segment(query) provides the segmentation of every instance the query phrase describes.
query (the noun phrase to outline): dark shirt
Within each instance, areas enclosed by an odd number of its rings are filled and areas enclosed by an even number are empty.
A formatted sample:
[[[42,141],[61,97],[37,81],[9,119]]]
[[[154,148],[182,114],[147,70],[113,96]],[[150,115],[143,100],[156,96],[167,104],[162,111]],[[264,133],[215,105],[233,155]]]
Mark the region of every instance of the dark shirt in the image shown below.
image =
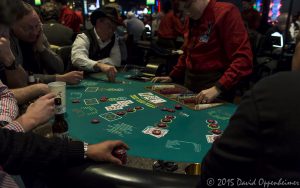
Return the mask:
[[[88,37],[90,42],[89,53],[89,58],[96,61],[100,59],[104,59],[105,58],[110,57],[111,49],[113,48],[115,41],[115,34],[112,36],[111,41],[109,44],[104,47],[105,48],[100,49],[97,38],[94,31],[94,28],[92,28],[92,29],[84,31],[84,34]]]
[[[236,112],[231,119],[228,126],[219,140],[215,141],[212,147],[202,162],[202,171],[201,181],[204,188],[208,178],[236,178],[242,178],[247,181],[250,178],[272,178],[278,181],[280,178],[300,181],[300,161],[299,163],[300,153],[299,146],[300,128],[299,124],[300,120],[299,111],[300,113],[300,83],[299,85],[300,76],[299,72],[288,72],[281,73],[263,80],[258,83],[255,87],[244,96],[242,101]]]
[[[35,172],[44,170],[49,172],[50,170],[66,168],[66,167],[73,166],[81,164],[84,160],[83,142],[69,142],[65,140],[55,139],[47,139],[38,135],[30,133],[17,133],[17,132],[4,129],[0,129],[0,164],[7,173],[14,174],[19,174],[24,173]]]
[[[72,29],[63,25],[59,23],[56,23],[52,21],[44,24],[43,25],[43,31],[47,38],[49,43],[52,45],[61,46],[65,46],[72,45],[73,41],[74,34],[72,30]]]

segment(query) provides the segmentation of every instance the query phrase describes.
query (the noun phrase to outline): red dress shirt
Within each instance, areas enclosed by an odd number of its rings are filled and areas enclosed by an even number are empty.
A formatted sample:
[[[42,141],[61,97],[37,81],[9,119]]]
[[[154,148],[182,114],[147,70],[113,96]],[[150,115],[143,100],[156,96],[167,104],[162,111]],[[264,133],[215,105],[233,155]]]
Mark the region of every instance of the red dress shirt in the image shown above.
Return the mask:
[[[248,75],[252,72],[252,54],[247,32],[243,22],[238,8],[233,5],[228,3],[216,2],[215,0],[211,0],[200,19],[190,24],[189,34],[184,53],[179,59],[179,61],[170,74],[170,77],[176,80],[184,79],[185,69],[187,69],[192,72],[201,74],[202,73],[222,71],[224,73],[219,79],[216,85],[223,89],[230,89],[244,77]]]

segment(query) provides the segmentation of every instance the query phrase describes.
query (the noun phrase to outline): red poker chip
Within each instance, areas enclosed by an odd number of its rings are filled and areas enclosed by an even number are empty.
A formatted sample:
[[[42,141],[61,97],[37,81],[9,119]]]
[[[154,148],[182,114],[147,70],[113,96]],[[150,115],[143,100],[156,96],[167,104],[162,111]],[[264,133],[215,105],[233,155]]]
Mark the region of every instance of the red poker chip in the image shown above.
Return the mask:
[[[100,122],[100,120],[96,118],[94,119],[93,120],[92,118],[91,123],[96,124]]]
[[[122,161],[122,164],[126,164],[127,162],[127,152],[125,148],[122,147],[118,147],[114,149],[112,153],[113,155],[114,156]]]
[[[73,98],[72,103],[80,103],[80,100],[78,99],[74,99]]]
[[[210,124],[209,123],[209,127],[215,129],[219,127],[219,125],[214,123]]]
[[[161,130],[157,129],[155,129],[151,132],[155,135],[160,135],[161,134]]]
[[[126,114],[126,111],[120,111],[116,112],[116,114],[122,116]]]
[[[218,129],[213,129],[215,130],[211,130],[212,133],[218,135],[219,135],[223,132],[222,131]]]
[[[108,98],[104,96],[105,97],[101,97],[99,100],[102,102],[106,102],[108,99]]]
[[[136,111],[132,108],[129,108],[125,111],[129,112],[133,112]]]
[[[173,109],[167,109],[168,112],[172,112],[172,113],[176,111]]]
[[[171,122],[171,119],[167,118],[164,118],[160,121],[165,122]]]
[[[165,118],[171,119],[175,119],[176,117],[172,115],[166,115]]]
[[[136,106],[135,108],[136,110],[140,110],[144,108],[140,106]]]
[[[215,120],[211,119],[207,119],[206,122],[206,123],[211,124],[217,124],[219,123]]]
[[[175,109],[180,110],[182,109],[182,106],[177,104],[176,106],[175,104]]]
[[[166,128],[167,126],[167,124],[165,123],[158,123],[157,126],[161,128]]]

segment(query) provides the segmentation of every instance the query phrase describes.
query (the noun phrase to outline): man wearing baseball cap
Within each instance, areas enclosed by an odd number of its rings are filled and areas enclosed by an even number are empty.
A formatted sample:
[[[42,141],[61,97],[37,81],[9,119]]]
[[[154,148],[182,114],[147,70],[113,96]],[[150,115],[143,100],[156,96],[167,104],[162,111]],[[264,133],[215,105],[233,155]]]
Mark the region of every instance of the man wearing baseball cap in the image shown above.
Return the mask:
[[[120,21],[118,13],[116,9],[112,7],[104,7],[96,9],[91,15],[90,18],[93,28],[85,31],[81,34],[79,34],[73,44],[72,49],[72,64],[81,70],[92,72],[96,72],[100,71],[105,72],[107,76],[109,81],[114,81],[115,76],[117,72],[115,67],[120,66],[121,60],[121,56],[119,47],[118,42],[114,33],[115,33],[117,26],[123,23]]]

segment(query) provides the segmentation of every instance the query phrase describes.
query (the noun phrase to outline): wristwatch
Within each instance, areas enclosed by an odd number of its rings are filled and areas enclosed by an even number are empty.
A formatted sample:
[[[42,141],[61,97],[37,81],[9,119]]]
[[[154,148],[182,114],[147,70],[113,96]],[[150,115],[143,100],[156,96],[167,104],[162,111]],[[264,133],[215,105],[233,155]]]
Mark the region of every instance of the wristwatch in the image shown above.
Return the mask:
[[[8,66],[4,65],[5,69],[10,70],[16,70],[16,62],[14,59],[12,64]]]
[[[87,157],[88,143],[84,142],[84,159],[88,158]]]
[[[9,123],[5,121],[0,121],[0,128],[1,128],[7,125]]]

